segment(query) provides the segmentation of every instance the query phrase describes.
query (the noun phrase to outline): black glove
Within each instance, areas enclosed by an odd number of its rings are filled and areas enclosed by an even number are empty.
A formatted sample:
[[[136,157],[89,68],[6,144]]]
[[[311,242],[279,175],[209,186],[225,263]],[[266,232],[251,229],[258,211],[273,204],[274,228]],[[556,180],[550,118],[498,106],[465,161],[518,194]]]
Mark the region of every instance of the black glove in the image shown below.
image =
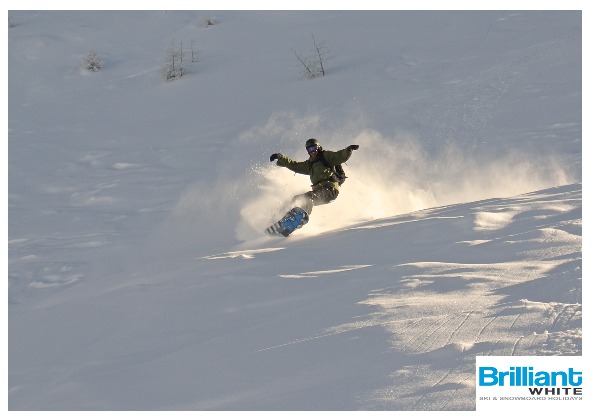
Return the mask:
[[[351,145],[346,148],[352,151],[357,150],[359,149],[359,145]]]
[[[280,158],[281,156],[281,154],[277,153],[270,155],[270,162],[272,162]]]

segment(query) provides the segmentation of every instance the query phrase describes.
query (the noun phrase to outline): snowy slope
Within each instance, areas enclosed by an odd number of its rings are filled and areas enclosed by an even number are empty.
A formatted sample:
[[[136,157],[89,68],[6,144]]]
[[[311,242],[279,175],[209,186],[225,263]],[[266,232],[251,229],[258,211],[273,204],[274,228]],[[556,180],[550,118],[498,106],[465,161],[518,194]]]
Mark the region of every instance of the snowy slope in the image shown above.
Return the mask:
[[[476,355],[582,355],[582,205],[581,12],[230,12],[71,12],[11,11],[8,40],[8,408],[13,410],[474,410]],[[315,136],[330,150],[360,143],[346,167],[349,178],[336,202],[314,210],[311,222],[289,239],[264,238],[261,231],[280,212],[286,199],[308,188],[308,179],[268,163],[273,151],[304,159],[303,142]],[[177,81],[163,82],[158,74],[170,42],[196,43],[201,54],[186,76]],[[328,76],[312,80],[301,79],[291,49],[309,51],[313,35],[329,46]],[[104,62],[101,72],[85,73],[78,65],[91,47]]]

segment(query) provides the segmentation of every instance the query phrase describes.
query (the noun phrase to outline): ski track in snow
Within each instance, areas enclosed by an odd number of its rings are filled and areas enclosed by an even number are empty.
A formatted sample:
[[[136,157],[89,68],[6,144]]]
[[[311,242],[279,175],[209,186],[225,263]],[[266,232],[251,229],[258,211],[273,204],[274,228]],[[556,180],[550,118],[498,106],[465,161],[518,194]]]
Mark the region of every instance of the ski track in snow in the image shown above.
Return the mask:
[[[348,265],[350,266],[343,266],[333,269],[316,271],[299,273],[300,274],[280,274],[279,277],[284,278],[314,278],[322,276],[329,274],[334,274],[349,271],[356,270],[368,267],[371,265],[352,265],[354,266]]]
[[[283,250],[285,248],[265,248],[261,249],[253,249],[237,251],[232,251],[224,253],[208,256],[196,258],[206,259],[211,260],[232,258],[251,259],[255,258],[255,255],[263,253],[267,253],[272,252]]]

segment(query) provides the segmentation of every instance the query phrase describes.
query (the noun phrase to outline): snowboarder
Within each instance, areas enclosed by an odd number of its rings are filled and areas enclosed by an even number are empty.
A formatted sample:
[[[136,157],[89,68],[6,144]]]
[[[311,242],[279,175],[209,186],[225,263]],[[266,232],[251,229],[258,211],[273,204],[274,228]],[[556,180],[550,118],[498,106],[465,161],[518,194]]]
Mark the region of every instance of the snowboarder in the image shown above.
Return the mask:
[[[312,213],[313,206],[321,205],[329,203],[336,199],[339,193],[340,184],[344,181],[344,174],[337,174],[334,168],[345,162],[350,158],[353,151],[358,149],[360,145],[351,145],[337,152],[324,150],[317,139],[311,138],[305,144],[306,150],[309,155],[309,159],[305,161],[299,162],[293,160],[279,153],[275,153],[270,156],[270,162],[277,160],[277,165],[287,168],[299,174],[309,175],[313,190],[293,197],[291,207],[298,207],[304,210],[308,215]]]

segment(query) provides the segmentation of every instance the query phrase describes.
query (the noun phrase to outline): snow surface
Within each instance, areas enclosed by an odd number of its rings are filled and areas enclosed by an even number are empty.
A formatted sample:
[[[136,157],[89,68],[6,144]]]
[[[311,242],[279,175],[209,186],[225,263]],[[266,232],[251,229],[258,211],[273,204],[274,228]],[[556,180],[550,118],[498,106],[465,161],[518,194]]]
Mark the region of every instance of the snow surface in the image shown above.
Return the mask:
[[[475,355],[582,355],[582,32],[581,11],[167,11],[9,11],[8,39],[8,410],[339,410],[466,411],[475,410]],[[287,199],[310,188],[308,179],[268,162],[274,151],[305,160],[304,141],[316,136],[328,150],[360,144],[345,168],[349,177],[335,203],[315,208],[310,223],[288,239],[265,238],[262,230],[283,211]],[[182,79],[167,83],[159,77],[165,53],[172,41],[199,49],[199,59]],[[304,80],[291,49],[310,55],[313,35],[329,48],[326,77]],[[100,72],[86,72],[78,65],[92,47],[104,63]]]

